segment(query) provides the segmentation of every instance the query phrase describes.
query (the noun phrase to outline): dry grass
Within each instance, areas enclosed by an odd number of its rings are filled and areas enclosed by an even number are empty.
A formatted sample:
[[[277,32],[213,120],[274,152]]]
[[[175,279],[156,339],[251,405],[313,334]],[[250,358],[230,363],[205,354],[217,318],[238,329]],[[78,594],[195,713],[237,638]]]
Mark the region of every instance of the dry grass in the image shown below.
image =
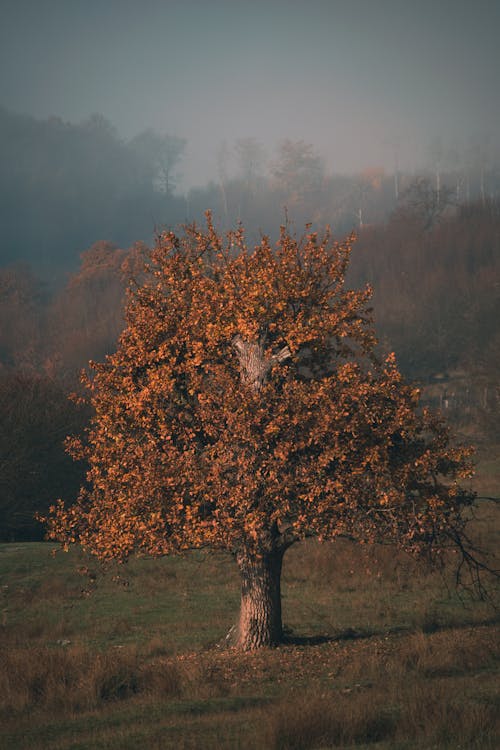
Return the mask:
[[[227,684],[216,664],[201,655],[196,660],[169,659],[148,660],[147,653],[141,653],[134,647],[116,648],[107,652],[97,652],[80,645],[68,645],[63,640],[57,647],[5,649],[0,657],[0,711],[4,716],[40,710],[63,713],[83,712],[93,710],[115,701],[124,701],[137,697],[159,700],[187,697],[191,700],[218,697],[228,694]]]
[[[128,646],[100,653],[82,645],[60,644],[51,648],[5,649],[0,665],[0,712],[17,743],[5,747],[24,748],[14,727],[39,726],[47,726],[47,717],[82,717],[86,723],[105,722],[92,741],[79,747],[140,747],[138,736],[145,731],[148,748],[191,747],[287,750],[327,747],[368,746],[422,748],[497,748],[500,737],[500,696],[497,689],[500,654],[498,628],[488,625],[426,633],[421,631],[353,639],[332,639],[316,646],[303,645],[243,654],[213,649],[174,656],[153,656],[150,643],[142,651]],[[153,720],[146,731],[143,719],[132,722],[134,731],[127,740],[118,730],[117,713],[127,725],[133,716],[147,714],[152,707],[161,707],[161,732],[155,736]],[[39,747],[58,747],[41,741]],[[71,747],[61,739],[60,748]]]
[[[130,651],[126,653],[94,653],[80,646],[62,646],[58,648],[21,648],[7,649],[3,652],[0,663],[0,690],[2,710],[7,713],[30,711],[39,709],[61,712],[89,711],[111,700],[128,698],[138,690],[138,655]]]
[[[0,545],[1,600],[0,605],[0,747],[15,750],[113,749],[118,750],[184,748],[274,750],[339,747],[411,750],[435,748],[493,750],[500,746],[500,661],[499,616],[489,605],[470,601],[464,606],[445,585],[441,577],[384,548],[353,548],[350,544],[320,545],[309,543],[291,550],[284,569],[284,613],[293,637],[281,648],[240,655],[216,646],[236,616],[238,604],[238,577],[225,556],[134,563],[121,585],[98,577],[89,596],[87,584],[73,570],[82,564],[79,554],[52,559],[45,545]],[[484,504],[476,527],[485,547],[498,545],[498,507]]]
[[[371,694],[363,694],[354,701],[349,696],[334,694],[328,695],[311,693],[279,705],[266,715],[268,734],[266,740],[267,746],[281,750],[305,750],[309,748],[332,746],[344,746],[377,742],[395,736],[396,720],[388,709],[387,704],[380,696],[375,697]]]
[[[266,714],[267,724],[266,746],[278,750],[304,750],[322,747],[348,747],[385,742],[400,747],[442,748],[446,747],[483,750],[496,748],[500,732],[499,706],[477,701],[464,703],[457,697],[450,696],[448,686],[442,683],[430,685],[420,683],[404,691],[397,699],[380,689],[361,692],[353,699],[352,695],[307,693],[299,699],[281,703]]]

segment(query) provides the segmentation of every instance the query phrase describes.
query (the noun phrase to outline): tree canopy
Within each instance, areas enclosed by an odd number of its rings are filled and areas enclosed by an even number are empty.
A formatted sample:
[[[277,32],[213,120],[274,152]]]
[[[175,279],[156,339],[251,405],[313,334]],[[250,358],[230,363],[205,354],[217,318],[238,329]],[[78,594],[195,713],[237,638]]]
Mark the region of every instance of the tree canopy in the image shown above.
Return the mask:
[[[452,446],[449,431],[440,418],[419,407],[419,391],[403,381],[393,356],[378,360],[368,286],[356,291],[346,288],[345,277],[354,237],[336,243],[328,230],[321,237],[309,227],[300,239],[283,226],[275,247],[265,235],[254,249],[247,248],[243,227],[220,237],[208,212],[206,229],[190,224],[181,236],[169,231],[160,236],[140,280],[132,282],[128,292],[127,323],[116,352],[100,364],[93,364],[94,375],[87,379],[94,414],[87,441],[69,440],[70,451],[89,462],[88,480],[75,506],[55,505],[49,523],[49,535],[67,544],[78,542],[102,559],[125,559],[132,554],[162,555],[204,546],[234,552],[248,590],[248,563],[279,556],[276,589],[283,552],[293,543],[311,534],[325,540],[346,535],[360,542],[391,542],[408,551],[437,554],[452,545],[468,560],[464,533],[467,507],[475,496],[458,482],[471,473],[470,449]],[[281,615],[271,635],[239,641],[245,648],[280,639]]]

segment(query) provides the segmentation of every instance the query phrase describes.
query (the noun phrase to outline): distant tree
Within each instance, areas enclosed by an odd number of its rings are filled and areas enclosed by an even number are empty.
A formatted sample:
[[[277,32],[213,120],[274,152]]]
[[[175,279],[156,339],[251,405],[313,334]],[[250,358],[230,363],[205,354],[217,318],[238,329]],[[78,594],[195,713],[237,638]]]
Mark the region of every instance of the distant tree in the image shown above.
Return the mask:
[[[175,170],[184,153],[187,141],[183,138],[171,135],[163,135],[152,130],[146,130],[133,138],[129,144],[129,148],[139,156],[141,164],[149,168],[153,180],[167,196],[175,191],[178,176]]]
[[[49,339],[47,369],[51,374],[70,379],[84,367],[90,358],[102,358],[115,348],[117,339],[124,325],[124,299],[126,283],[122,271],[122,267],[129,253],[108,242],[102,241],[94,244],[81,254],[81,264],[77,273],[71,275],[66,286],[55,295],[49,310]]]
[[[400,201],[396,211],[403,220],[411,219],[417,221],[425,231],[430,230],[439,223],[453,205],[453,192],[445,186],[433,187],[430,181],[424,177],[417,177],[400,196]]]
[[[223,141],[218,148],[216,156],[218,182],[221,194],[223,214],[226,224],[228,220],[228,209],[227,190],[226,190],[228,179],[228,165],[230,158],[230,152],[226,141]]]
[[[91,134],[95,145],[100,142],[103,144],[117,146],[121,143],[117,129],[109,120],[100,113],[93,113],[78,126],[80,131]],[[48,121],[60,127],[64,127],[63,121],[58,118],[52,118]]]
[[[439,208],[441,201],[442,167],[443,169],[444,153],[443,145],[440,137],[436,137],[432,142],[430,146],[430,153],[435,179],[435,199],[437,207]]]
[[[45,317],[46,291],[43,284],[26,264],[14,264],[0,269],[0,364],[17,367],[31,367],[35,368],[40,364],[43,322]]]
[[[296,141],[286,139],[279,145],[277,157],[271,167],[271,172],[279,187],[286,192],[293,201],[300,200],[306,195],[318,190],[321,186],[324,175],[324,166],[322,158],[315,153],[313,145],[307,143],[302,140]]]
[[[74,456],[89,460],[88,485],[82,488],[78,503],[69,508],[59,501],[49,519],[49,537],[67,545],[77,542],[101,559],[124,559],[133,554],[158,556],[204,546],[232,552],[242,576],[241,609],[235,644],[243,650],[278,643],[282,638],[280,580],[283,557],[288,547],[310,535],[327,540],[347,536],[362,543],[380,541],[436,559],[449,548],[457,550],[474,575],[478,571],[465,535],[467,510],[475,496],[457,482],[471,472],[469,449],[451,447],[449,431],[438,417],[418,408],[419,392],[404,383],[392,355],[380,363],[374,354],[375,338],[370,310],[370,287],[352,292],[344,283],[353,239],[340,243],[311,232],[299,241],[283,227],[275,249],[265,236],[253,251],[247,248],[242,228],[221,238],[209,218],[206,231],[190,225],[180,237],[171,232],[163,234],[152,252],[144,283],[130,287],[126,326],[115,354],[94,367],[94,376],[87,382],[95,412],[86,446],[76,440],[70,445]]]
[[[370,209],[380,194],[385,177],[384,170],[380,168],[367,168],[361,172],[361,174],[352,179],[352,193],[350,201],[352,205],[352,213],[361,229],[369,216],[368,221],[370,221]]]
[[[252,137],[238,139],[235,144],[235,149],[240,168],[244,179],[249,189],[253,188],[256,178],[262,173],[266,156],[264,147],[258,140]]]

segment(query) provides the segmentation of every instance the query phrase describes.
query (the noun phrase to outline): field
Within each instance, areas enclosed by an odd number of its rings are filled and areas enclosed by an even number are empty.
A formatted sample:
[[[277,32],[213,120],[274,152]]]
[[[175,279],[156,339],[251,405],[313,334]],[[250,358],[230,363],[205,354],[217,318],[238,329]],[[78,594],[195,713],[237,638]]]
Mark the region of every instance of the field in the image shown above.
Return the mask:
[[[500,748],[500,614],[491,604],[458,597],[450,577],[423,569],[388,548],[358,548],[345,543],[321,545],[312,542],[291,549],[284,561],[283,606],[289,642],[277,649],[239,655],[224,646],[224,637],[238,614],[239,584],[236,567],[228,556],[198,553],[175,559],[141,560],[103,575],[77,551],[52,556],[50,543],[0,545],[1,600],[0,605],[0,746],[5,749],[68,750],[192,748],[290,749],[315,748],[491,748]],[[499,504],[483,500],[475,524],[475,536],[488,550],[498,550],[500,538]],[[491,495],[498,486],[498,463],[490,458],[485,464],[478,488]]]

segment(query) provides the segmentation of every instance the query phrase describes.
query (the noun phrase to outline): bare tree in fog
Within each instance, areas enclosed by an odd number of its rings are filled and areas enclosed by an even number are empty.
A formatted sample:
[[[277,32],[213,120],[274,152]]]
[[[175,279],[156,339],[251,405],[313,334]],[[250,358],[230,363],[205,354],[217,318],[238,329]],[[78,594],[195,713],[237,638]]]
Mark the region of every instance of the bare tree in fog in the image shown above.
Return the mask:
[[[187,144],[186,139],[171,135],[162,135],[152,130],[147,130],[135,136],[128,145],[139,157],[142,163],[150,167],[154,183],[167,195],[171,195],[174,191],[179,177],[174,171],[183,155]]]
[[[249,190],[253,190],[255,186],[255,181],[258,176],[262,174],[264,168],[266,157],[266,153],[264,147],[256,138],[250,137],[246,137],[237,140],[235,144],[235,151],[243,177]]]
[[[216,154],[216,158],[218,181],[221,194],[224,215],[226,223],[228,222],[228,207],[226,189],[228,178],[228,165],[230,158],[230,151],[226,141],[224,140],[219,147]]]
[[[324,176],[324,161],[321,156],[317,155],[313,145],[302,140],[296,141],[286,139],[279,145],[277,158],[271,166],[272,175],[278,185],[287,195],[292,202],[299,200],[308,194],[320,189]]]

